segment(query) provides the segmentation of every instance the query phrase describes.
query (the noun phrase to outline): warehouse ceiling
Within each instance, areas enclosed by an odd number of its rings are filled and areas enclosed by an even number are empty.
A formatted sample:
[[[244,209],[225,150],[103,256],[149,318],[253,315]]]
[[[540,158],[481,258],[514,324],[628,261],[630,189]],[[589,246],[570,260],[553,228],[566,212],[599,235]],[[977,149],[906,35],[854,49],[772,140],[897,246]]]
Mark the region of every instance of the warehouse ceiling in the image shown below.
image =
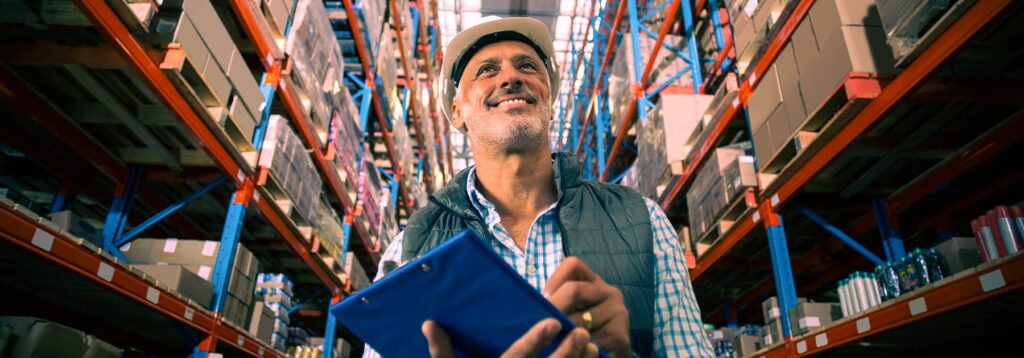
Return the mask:
[[[583,47],[582,38],[572,36],[573,32],[580,34],[585,30],[592,1],[582,0],[440,0],[438,4],[438,12],[443,48],[460,31],[479,23],[481,19],[488,16],[509,17],[525,16],[534,18],[546,24],[551,32],[559,66],[562,70],[562,86],[559,101],[565,100],[567,95],[571,92],[572,81],[566,68],[571,67],[572,53],[589,53],[589,49]],[[468,144],[458,131],[452,131],[452,140],[454,148],[455,170],[461,170],[472,163]],[[555,108],[561,108],[558,102]],[[552,126],[553,131],[558,126]]]

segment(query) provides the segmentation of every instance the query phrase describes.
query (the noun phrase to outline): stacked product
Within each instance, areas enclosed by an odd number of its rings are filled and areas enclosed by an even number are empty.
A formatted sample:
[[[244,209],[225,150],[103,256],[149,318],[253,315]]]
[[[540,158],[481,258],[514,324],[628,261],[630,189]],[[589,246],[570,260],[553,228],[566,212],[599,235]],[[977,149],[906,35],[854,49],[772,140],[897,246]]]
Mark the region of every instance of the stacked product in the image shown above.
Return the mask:
[[[930,31],[948,11],[959,2],[944,0],[919,1],[877,0],[880,18],[887,35],[888,41],[892,48],[894,56],[901,61],[908,56],[913,56],[918,41]]]
[[[330,205],[322,196],[318,201],[317,210],[317,219],[314,223],[315,232],[314,233],[318,238],[321,244],[329,253],[333,257],[339,257],[343,250],[344,231],[341,225],[341,219],[336,211]]]
[[[637,82],[637,71],[642,73],[657,42],[655,38],[642,33],[639,37],[639,58],[633,56],[633,42],[631,36],[625,36],[620,45],[609,73],[608,84],[608,106],[612,121],[611,128],[614,134],[623,121],[625,113],[630,103],[635,97],[634,86]],[[648,83],[660,85],[672,80],[669,85],[673,86],[692,87],[691,76],[679,76],[673,80],[674,75],[687,68],[686,62],[674,51],[663,45],[660,51],[648,78]],[[664,42],[680,50],[685,50],[686,42],[683,37],[672,35],[666,35]],[[638,110],[643,108],[638,106]]]
[[[775,62],[761,77],[748,102],[749,123],[753,134],[755,149],[762,172],[769,160],[784,147],[794,146],[798,152],[805,144],[794,140],[799,130],[817,131],[822,123],[816,123],[809,127],[804,126],[805,121],[834,91],[850,73],[890,74],[895,72],[894,62],[879,23],[873,0],[823,0],[814,2],[808,14],[793,33],[791,40],[780,52]],[[831,114],[823,114],[829,119]],[[737,30],[737,38],[741,31]]]
[[[124,351],[95,336],[86,334],[80,330],[39,318],[22,316],[0,316],[0,352],[5,357],[81,357],[98,358],[121,357]]]
[[[765,325],[760,328],[759,336],[761,337],[761,348],[770,346],[776,343],[782,342],[783,334],[784,334],[781,317],[783,311],[780,307],[777,297],[773,296],[762,302],[762,309]],[[807,298],[797,297],[797,304],[802,304],[807,303]]]
[[[735,353],[734,354],[733,341],[731,340],[720,340],[713,343],[713,347],[716,358],[733,358]]]
[[[364,41],[367,45],[370,58],[375,58],[379,57],[378,50],[382,35],[382,29],[388,21],[385,17],[388,7],[387,0],[355,0],[353,4],[358,14],[361,18],[356,22],[356,26],[360,26],[360,33],[364,35]]]
[[[350,200],[354,202],[357,189],[355,185],[358,177],[356,166],[361,140],[363,136],[359,114],[359,110],[349,92],[345,90],[340,92],[334,97],[336,104],[332,117],[332,129],[329,140],[333,145],[336,152],[335,157],[335,168],[346,190],[350,196]]]
[[[325,342],[324,337],[310,337],[308,346],[297,346],[289,348],[289,353],[292,358],[319,358],[323,357],[325,346]],[[352,349],[352,345],[343,339],[337,338],[333,347],[333,353],[332,357],[337,358],[349,358]]]
[[[713,97],[706,95],[695,95],[690,87],[671,87],[662,91],[657,105],[644,123],[638,123],[638,135],[637,139],[638,157],[633,168],[637,179],[635,188],[643,195],[656,200],[663,190],[659,185],[664,183],[666,176],[681,175],[683,168],[682,162],[686,156],[686,149],[683,144],[698,126]]]
[[[291,61],[291,78],[297,88],[293,88],[300,97],[305,113],[317,128],[323,130],[329,128],[334,100],[334,96],[344,89],[343,82],[344,62],[322,0],[300,0],[297,6],[285,49]]]
[[[803,335],[828,325],[843,317],[839,303],[832,302],[820,303],[808,302],[798,304],[791,309],[789,313],[791,326],[791,332],[794,337]]]
[[[413,29],[417,25],[412,23],[412,15],[410,9],[409,0],[396,0],[395,3],[396,8],[391,10],[398,12],[402,27],[403,46],[407,53],[404,55],[411,61],[414,47],[413,42]]]
[[[1022,241],[1022,233],[1024,233],[1024,208],[1017,206],[998,206],[970,223],[982,258],[986,262],[1010,255],[1020,251],[1024,245]]]
[[[305,328],[301,327],[288,327],[288,338],[286,342],[286,346],[308,346],[310,337],[309,332]]]
[[[732,23],[734,47],[738,62],[737,66],[740,73],[744,73],[753,60],[763,42],[767,39],[772,28],[776,23],[785,7],[791,0],[726,0],[725,5],[729,13],[729,18]]]
[[[75,214],[70,210],[64,210],[51,213],[47,216],[50,221],[61,229],[73,235],[80,237],[97,246],[102,246],[103,240],[102,232],[103,224],[95,220],[83,218]]]
[[[389,27],[385,27],[381,34],[379,49],[379,55],[376,59],[376,78],[381,81],[382,98],[387,100],[389,106],[382,106],[384,111],[389,111],[392,109],[401,107],[401,102],[396,100],[397,96],[398,59],[395,55],[397,44],[394,43],[394,37],[393,32]],[[394,121],[398,121],[398,117],[393,117]]]
[[[261,273],[257,279],[256,293],[260,300],[268,309],[274,313],[272,336],[269,343],[276,349],[284,351],[289,334],[289,326],[290,322],[289,313],[293,304],[292,300],[293,296],[293,283],[283,274]]]
[[[216,265],[221,243],[215,241],[168,239],[137,239],[120,248],[120,253],[137,268],[178,292],[208,307],[213,287],[208,281],[218,274]],[[248,327],[253,301],[253,291],[259,267],[259,260],[242,245],[238,243],[229,275],[228,288],[222,313],[227,320],[241,327]],[[200,276],[203,280],[191,279],[192,275]]]
[[[397,202],[391,200],[392,196],[391,187],[384,187],[381,191],[379,203],[381,204],[380,225],[378,232],[378,239],[381,249],[386,249],[390,244],[399,231],[397,219]]]
[[[840,281],[838,291],[842,313],[844,317],[850,316],[881,304],[882,300],[880,293],[880,286],[877,279],[873,273],[858,272],[853,273],[847,278]]]
[[[692,237],[699,241],[708,230],[715,226],[722,211],[747,188],[756,186],[756,179],[753,167],[753,158],[747,155],[750,149],[750,142],[743,142],[716,149],[698,173],[686,195]]]
[[[941,280],[949,275],[949,271],[946,265],[945,260],[935,249],[917,249],[893,262],[889,262],[876,266],[875,274],[878,284],[879,297],[883,301],[891,299]]]
[[[354,292],[364,288],[369,285],[370,281],[364,269],[357,258],[355,253],[349,252],[345,255],[344,262],[344,271],[350,285],[350,289]]]
[[[978,247],[976,237],[953,237],[938,244],[933,249],[943,257],[950,275],[954,275],[962,271],[976,266],[982,262]]]
[[[357,204],[361,213],[365,220],[363,220],[364,229],[373,238],[377,237],[377,231],[380,227],[381,213],[381,204],[380,206],[382,180],[378,169],[374,163],[372,156],[369,150],[364,148],[364,156],[361,173],[359,179],[359,196]]]
[[[751,324],[748,324],[741,327],[732,341],[732,348],[734,353],[733,357],[737,358],[751,355],[754,352],[761,348],[759,335],[760,330],[760,326]]]
[[[180,43],[194,69],[202,75],[203,83],[189,83],[197,93],[210,93],[214,98],[195,99],[192,104],[211,108],[197,108],[199,113],[208,113],[219,126],[226,129],[235,128],[250,144],[256,127],[261,117],[265,99],[255,78],[210,1],[204,0],[177,0],[162,2],[148,33],[139,35],[141,40],[161,46]]]
[[[277,115],[271,115],[259,160],[259,165],[268,168],[273,175],[293,202],[293,209],[309,223],[316,219],[317,201],[322,190],[322,182],[319,174],[300,139],[288,125],[287,119]]]

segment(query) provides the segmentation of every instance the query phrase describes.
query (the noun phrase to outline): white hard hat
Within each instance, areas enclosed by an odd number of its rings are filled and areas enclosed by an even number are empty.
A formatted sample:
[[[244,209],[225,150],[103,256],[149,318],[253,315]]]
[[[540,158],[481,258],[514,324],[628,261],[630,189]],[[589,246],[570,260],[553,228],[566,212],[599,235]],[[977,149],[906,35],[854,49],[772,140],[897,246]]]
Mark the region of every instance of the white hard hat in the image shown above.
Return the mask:
[[[551,101],[554,99],[559,90],[560,79],[558,75],[554,46],[548,28],[541,22],[535,19],[527,17],[516,17],[502,18],[495,16],[489,16],[482,19],[481,23],[464,30],[456,35],[448,45],[444,53],[440,80],[441,112],[450,123],[452,119],[452,102],[456,91],[457,83],[461,78],[462,72],[469,60],[480,48],[495,42],[509,40],[524,42],[537,51],[545,65],[550,83]]]

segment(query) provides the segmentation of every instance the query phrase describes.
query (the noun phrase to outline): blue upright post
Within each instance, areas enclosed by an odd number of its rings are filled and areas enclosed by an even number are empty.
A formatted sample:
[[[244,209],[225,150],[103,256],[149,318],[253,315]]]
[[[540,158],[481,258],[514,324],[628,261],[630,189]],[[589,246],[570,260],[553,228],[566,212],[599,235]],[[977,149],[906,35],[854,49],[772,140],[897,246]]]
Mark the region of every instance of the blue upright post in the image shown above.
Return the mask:
[[[338,321],[331,310],[328,310],[328,316],[324,335],[323,358],[333,358],[337,323]],[[341,301],[341,295],[332,297],[331,307]]]
[[[692,7],[687,4],[686,6],[680,6],[683,17],[684,32],[687,39],[689,56],[691,60],[690,63],[690,67],[693,80],[693,86],[696,94],[701,93],[700,86],[703,82],[702,71],[700,64],[700,58],[696,41],[694,34],[694,23],[692,11]]]
[[[52,199],[50,207],[50,213],[55,213],[70,208],[71,200],[71,185],[72,187],[71,181],[63,180],[60,185],[57,192]]]
[[[737,323],[735,317],[735,312],[732,306],[732,300],[725,300],[725,326],[729,328],[737,328]]]
[[[124,259],[120,252],[115,244],[119,239],[124,229],[134,196],[142,178],[143,170],[143,166],[132,166],[128,175],[124,183],[119,183],[118,188],[118,192],[112,202],[105,223],[103,231],[103,249],[109,253],[118,257]]]
[[[905,249],[899,231],[892,227],[887,209],[885,205],[884,199],[877,198],[872,201],[872,207],[885,251],[886,256],[889,262],[894,262],[905,255]]]
[[[247,183],[232,195],[222,232],[216,260],[211,281],[214,287],[212,300],[210,306],[214,312],[223,312],[228,291],[230,277],[232,272],[239,242],[249,194],[252,191],[247,191],[244,186],[251,185]]]
[[[769,249],[777,295],[781,312],[780,318],[783,329],[783,336],[788,337],[792,336],[789,314],[790,309],[796,305],[796,294],[792,268],[788,251],[788,245],[781,215],[775,212],[767,210],[760,213],[765,215],[765,223],[769,244]]]

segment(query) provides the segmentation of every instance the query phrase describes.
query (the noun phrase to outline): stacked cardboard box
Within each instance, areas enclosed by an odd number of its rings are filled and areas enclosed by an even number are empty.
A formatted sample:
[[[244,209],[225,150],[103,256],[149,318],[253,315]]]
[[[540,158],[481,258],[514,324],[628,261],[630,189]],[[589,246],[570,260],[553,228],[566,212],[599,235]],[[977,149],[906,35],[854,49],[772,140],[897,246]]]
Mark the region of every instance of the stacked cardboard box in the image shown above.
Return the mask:
[[[57,323],[35,317],[17,316],[0,316],[0,327],[9,327],[11,333],[6,345],[0,345],[0,353],[4,353],[6,357],[73,357],[106,358],[120,357],[124,351],[94,336],[85,334],[80,330]]]
[[[275,312],[271,310],[267,304],[257,299],[253,306],[252,318],[248,327],[248,332],[259,340],[269,344],[273,341],[273,337],[275,325]]]
[[[216,273],[216,264],[220,243],[215,241],[167,239],[137,239],[119,248],[122,254],[132,264],[155,265],[178,265],[196,274],[206,280],[211,280]],[[235,248],[236,252],[229,278],[229,285],[223,313],[227,320],[242,327],[248,326],[253,299],[253,291],[256,276],[258,272],[259,262],[248,249],[240,244]],[[191,282],[183,277],[181,282]],[[179,275],[187,276],[182,270]]]
[[[362,289],[369,285],[370,281],[364,269],[357,258],[355,253],[349,251],[345,256],[344,269],[345,273],[345,277],[351,284],[351,288],[354,292]]]
[[[804,120],[818,108],[840,84],[849,73],[894,73],[894,62],[878,19],[873,0],[826,0],[815,3],[792,35],[791,40],[780,52],[776,61],[764,75],[748,102],[748,110],[759,166],[763,167],[774,154],[789,143],[796,131],[800,130]]]
[[[62,210],[62,211],[51,213],[47,216],[50,221],[61,229],[76,236],[80,237],[97,246],[102,246],[103,239],[102,234],[102,223],[94,220],[81,218],[70,210]]]
[[[761,342],[759,336],[753,335],[742,334],[734,337],[732,346],[734,353],[734,357],[740,358],[749,356],[761,348]]]
[[[330,141],[334,146],[336,153],[334,163],[335,168],[352,202],[356,202],[356,186],[358,175],[356,171],[361,140],[363,136],[359,114],[359,109],[353,100],[350,93],[346,90],[339,93],[335,96],[336,104],[332,117],[332,132]]]
[[[794,336],[804,335],[821,327],[827,326],[837,319],[842,318],[842,313],[839,303],[832,302],[824,303],[813,303],[808,302],[798,304],[791,309],[789,313],[790,316],[791,330]]]
[[[309,341],[310,347],[295,347],[298,348],[318,348],[321,350],[317,351],[310,349],[310,355],[305,356],[301,355],[307,350],[298,349],[293,356],[297,358],[318,358],[322,357],[322,352],[324,348],[324,337],[310,337]],[[340,338],[335,339],[333,357],[340,358],[348,358],[352,348],[352,344]]]
[[[338,87],[343,88],[344,61],[322,1],[318,0],[300,0],[297,6],[285,49],[292,63],[291,76],[295,84],[305,111],[316,127],[324,129],[329,128],[333,103],[332,98]]]
[[[716,223],[721,211],[727,207],[746,188],[756,186],[756,179],[753,166],[753,158],[747,155],[751,147],[749,142],[743,142],[716,149],[710,156],[698,173],[686,195],[691,233],[694,238],[699,238]]]
[[[978,247],[977,242],[974,237],[953,237],[933,247],[944,259],[950,275],[951,276],[962,271],[976,266],[982,263],[982,259]]]
[[[376,241],[381,219],[381,206],[380,202],[381,198],[382,184],[383,180],[377,167],[374,163],[372,154],[368,148],[364,148],[364,157],[359,179],[359,200],[357,204],[363,217],[364,230]]]
[[[745,73],[749,65],[755,62],[759,49],[767,39],[773,27],[777,25],[780,16],[787,5],[795,0],[738,0],[734,1],[727,1],[727,6],[734,31],[734,47],[737,57],[737,66],[740,73]]]
[[[391,201],[391,187],[386,187],[381,190],[380,199],[381,206],[380,227],[378,231],[378,240],[382,249],[386,249],[390,244],[399,231],[397,219],[397,202]]]
[[[777,297],[773,296],[762,302],[762,307],[763,317],[766,323],[761,329],[761,340],[762,348],[770,346],[777,343],[782,342],[784,331],[782,325],[781,315],[784,313],[780,307]],[[827,319],[823,317],[817,318],[808,318],[807,313],[820,313],[821,307],[835,305],[836,313],[841,314],[838,310],[840,306],[830,303],[826,304],[814,303],[808,303],[807,298],[797,297],[797,304],[789,313],[791,322],[792,334],[796,336],[807,332],[802,329],[798,330],[800,320],[804,319],[804,329],[813,328],[812,325],[819,321],[819,326],[825,322],[831,323],[833,319],[840,317],[831,315]]]
[[[266,136],[262,145],[259,165],[269,169],[293,202],[294,208],[307,222],[312,222],[316,219],[317,201],[322,190],[322,180],[310,157],[300,139],[288,125],[286,118],[276,115],[271,115],[267,129]]]
[[[613,62],[608,81],[608,106],[612,121],[611,128],[614,134],[623,121],[630,102],[635,98],[634,86],[636,82],[636,71],[641,71],[641,76],[657,41],[646,34],[641,34],[639,42],[640,55],[638,63],[633,54],[633,42],[631,36],[624,36]],[[659,85],[666,83],[676,74],[687,67],[686,62],[675,52],[663,46],[658,55],[648,79],[648,83]],[[683,37],[667,34],[663,41],[682,51],[686,49],[686,43]],[[683,75],[672,81],[669,86],[692,87],[692,76]]]
[[[132,265],[136,268],[151,276],[159,283],[209,309],[213,293],[213,284],[206,278],[201,277],[193,270],[180,265]]]
[[[337,212],[332,208],[325,198],[321,197],[318,201],[317,210],[317,218],[314,224],[314,233],[327,251],[334,257],[339,257],[343,250],[344,232],[341,223],[341,219]]]
[[[382,97],[387,98],[391,108],[386,108],[383,110],[387,111],[396,107],[401,107],[401,102],[396,100],[397,96],[397,87],[398,65],[399,57],[395,56],[397,45],[395,42],[394,33],[389,27],[385,27],[381,34],[379,49],[379,56],[375,59],[376,63],[376,78],[381,81],[382,88],[383,92]],[[392,119],[398,121],[397,116]]]
[[[380,45],[384,24],[390,22],[384,17],[387,12],[388,4],[385,0],[358,0],[353,2],[358,14],[361,18],[357,22],[356,26],[360,26],[360,32],[365,35],[364,41],[369,48],[369,55],[372,59],[378,57],[379,43]]]
[[[666,88],[660,95],[660,100],[645,123],[638,123],[638,135],[637,139],[638,157],[633,169],[637,176],[638,192],[655,200],[665,188],[659,186],[666,181],[662,179],[667,175],[681,175],[686,152],[683,144],[697,128],[713,97],[708,95],[695,95],[690,87]]]
[[[207,85],[220,104],[204,103],[208,106],[223,106],[224,110],[208,111],[221,126],[226,127],[227,121],[231,120],[245,138],[251,140],[256,126],[262,115],[262,111],[265,101],[254,76],[211,3],[206,0],[165,0],[161,5],[151,24],[151,31],[147,34],[139,37],[145,41],[160,45],[175,43],[180,44],[196,68],[201,74]]]
[[[269,310],[273,312],[273,327],[271,336],[268,342],[276,349],[285,350],[285,345],[288,335],[288,328],[290,323],[289,312],[293,306],[293,284],[284,274],[260,273],[257,278],[256,294],[258,298]]]

